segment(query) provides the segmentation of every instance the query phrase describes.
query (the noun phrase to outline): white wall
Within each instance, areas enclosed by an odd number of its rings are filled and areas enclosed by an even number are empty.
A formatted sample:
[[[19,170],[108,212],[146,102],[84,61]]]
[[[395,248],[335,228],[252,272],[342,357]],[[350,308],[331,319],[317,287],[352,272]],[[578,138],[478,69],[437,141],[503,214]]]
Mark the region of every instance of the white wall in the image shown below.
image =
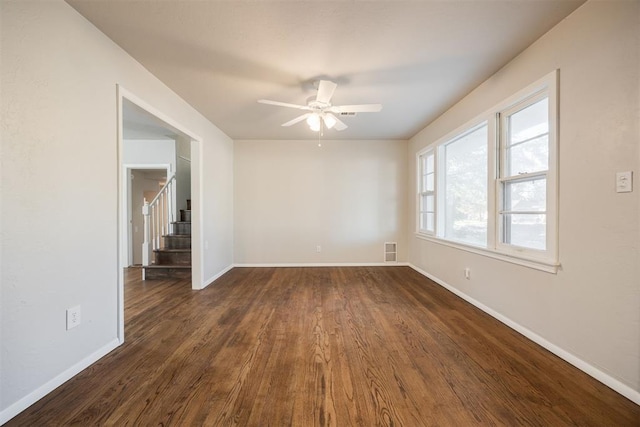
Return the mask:
[[[176,205],[178,210],[183,209],[187,209],[187,199],[191,199],[191,141],[183,137],[176,140],[176,167],[175,171],[176,175]]]
[[[582,368],[612,384],[638,402],[640,397],[640,230],[640,183],[637,178],[640,173],[639,72],[640,3],[636,1],[590,2],[585,4],[497,73],[411,140],[408,154],[410,215],[409,228],[409,259],[411,263],[537,335],[569,356],[586,363]],[[561,269],[557,274],[550,274],[503,262],[415,238],[415,156],[416,152],[490,107],[556,68],[560,69],[560,131],[559,242]],[[635,174],[634,193],[615,194],[615,172],[633,170]],[[471,267],[473,280],[465,281],[463,267]]]
[[[233,176],[233,159],[234,153],[233,142],[218,130],[210,135],[213,140],[224,140],[225,144],[215,144],[207,143],[207,138],[201,148],[203,155],[199,158],[192,156],[191,169],[192,199],[192,211],[199,210],[199,215],[203,220],[204,229],[198,230],[199,224],[192,224],[192,247],[197,246],[203,248],[201,268],[198,264],[198,260],[192,260],[193,265],[192,272],[197,268],[201,271],[202,287],[207,286],[220,275],[233,266],[234,231]],[[193,178],[198,176],[203,178],[199,181]]]
[[[122,160],[123,164],[133,164],[137,165],[150,164],[170,164],[172,173],[176,172],[176,151],[177,144],[175,140],[138,140],[140,139],[132,140],[125,139],[123,142],[123,149]]]
[[[328,263],[383,263],[383,242],[397,240],[399,247],[399,260],[406,260],[406,246],[404,237],[406,226],[406,141],[323,141],[321,147],[313,140],[302,141],[290,140],[286,141],[235,141],[235,264],[305,264]],[[319,244],[322,252],[315,252]]]
[[[2,168],[1,207],[0,329],[1,339],[0,384],[0,423],[13,415],[118,344],[117,292],[118,272],[118,187],[117,105],[116,84],[120,85],[203,139],[196,173],[203,175],[196,189],[205,202],[197,205],[204,222],[193,244],[210,243],[202,259],[194,261],[203,285],[233,263],[233,142],[64,2],[55,1],[0,2],[1,79],[0,94]],[[71,331],[65,331],[65,310],[76,305],[82,306],[82,324]]]

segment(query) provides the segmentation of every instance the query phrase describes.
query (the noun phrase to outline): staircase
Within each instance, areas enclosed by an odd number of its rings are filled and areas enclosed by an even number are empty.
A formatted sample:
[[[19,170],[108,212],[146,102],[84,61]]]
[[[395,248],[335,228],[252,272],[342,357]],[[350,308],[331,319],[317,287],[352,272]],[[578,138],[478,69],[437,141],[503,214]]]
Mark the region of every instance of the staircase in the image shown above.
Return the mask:
[[[171,233],[162,236],[162,247],[153,250],[153,256],[152,263],[143,267],[144,271],[143,280],[175,278],[184,279],[191,279],[191,201],[187,200],[187,210],[180,210],[180,221],[171,222]]]

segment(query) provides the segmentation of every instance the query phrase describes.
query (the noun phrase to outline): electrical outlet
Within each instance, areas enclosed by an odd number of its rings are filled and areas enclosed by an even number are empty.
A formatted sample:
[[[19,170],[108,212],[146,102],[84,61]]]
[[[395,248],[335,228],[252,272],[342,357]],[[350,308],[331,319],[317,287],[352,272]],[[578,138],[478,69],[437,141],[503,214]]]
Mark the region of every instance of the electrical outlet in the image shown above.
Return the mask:
[[[470,268],[465,268],[464,271],[465,278],[468,280],[470,280]]]
[[[79,325],[81,321],[81,306],[75,306],[77,307],[70,308],[66,310],[66,320],[67,320],[66,324],[67,330],[71,329]]]
[[[319,253],[323,250],[322,249],[321,245],[317,245],[316,248],[316,252]]]

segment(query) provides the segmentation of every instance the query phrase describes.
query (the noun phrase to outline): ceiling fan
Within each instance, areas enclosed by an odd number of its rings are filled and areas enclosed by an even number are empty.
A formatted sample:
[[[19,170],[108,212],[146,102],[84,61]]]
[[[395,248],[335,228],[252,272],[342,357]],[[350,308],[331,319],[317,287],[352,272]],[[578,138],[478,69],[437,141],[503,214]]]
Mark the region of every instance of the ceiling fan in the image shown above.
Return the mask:
[[[379,112],[382,108],[382,104],[367,104],[335,106],[331,105],[331,98],[337,86],[336,83],[326,80],[320,80],[318,83],[318,91],[315,99],[310,99],[306,105],[300,105],[262,99],[257,101],[263,104],[279,106],[309,111],[281,125],[287,127],[306,120],[311,130],[318,132],[323,124],[328,129],[334,128],[339,131],[346,129],[347,125],[335,116],[352,116],[362,112]]]

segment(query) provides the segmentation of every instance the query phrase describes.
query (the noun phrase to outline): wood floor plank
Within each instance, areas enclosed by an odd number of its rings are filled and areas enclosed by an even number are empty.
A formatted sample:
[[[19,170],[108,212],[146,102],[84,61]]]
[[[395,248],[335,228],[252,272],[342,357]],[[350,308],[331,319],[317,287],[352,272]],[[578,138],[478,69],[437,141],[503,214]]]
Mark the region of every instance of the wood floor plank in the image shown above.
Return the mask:
[[[7,423],[11,426],[113,425],[216,426],[540,426],[640,426],[639,407],[471,305],[407,267],[344,267],[336,268],[234,268],[203,291],[192,291],[187,280],[142,281],[137,268],[125,272],[125,343]]]

